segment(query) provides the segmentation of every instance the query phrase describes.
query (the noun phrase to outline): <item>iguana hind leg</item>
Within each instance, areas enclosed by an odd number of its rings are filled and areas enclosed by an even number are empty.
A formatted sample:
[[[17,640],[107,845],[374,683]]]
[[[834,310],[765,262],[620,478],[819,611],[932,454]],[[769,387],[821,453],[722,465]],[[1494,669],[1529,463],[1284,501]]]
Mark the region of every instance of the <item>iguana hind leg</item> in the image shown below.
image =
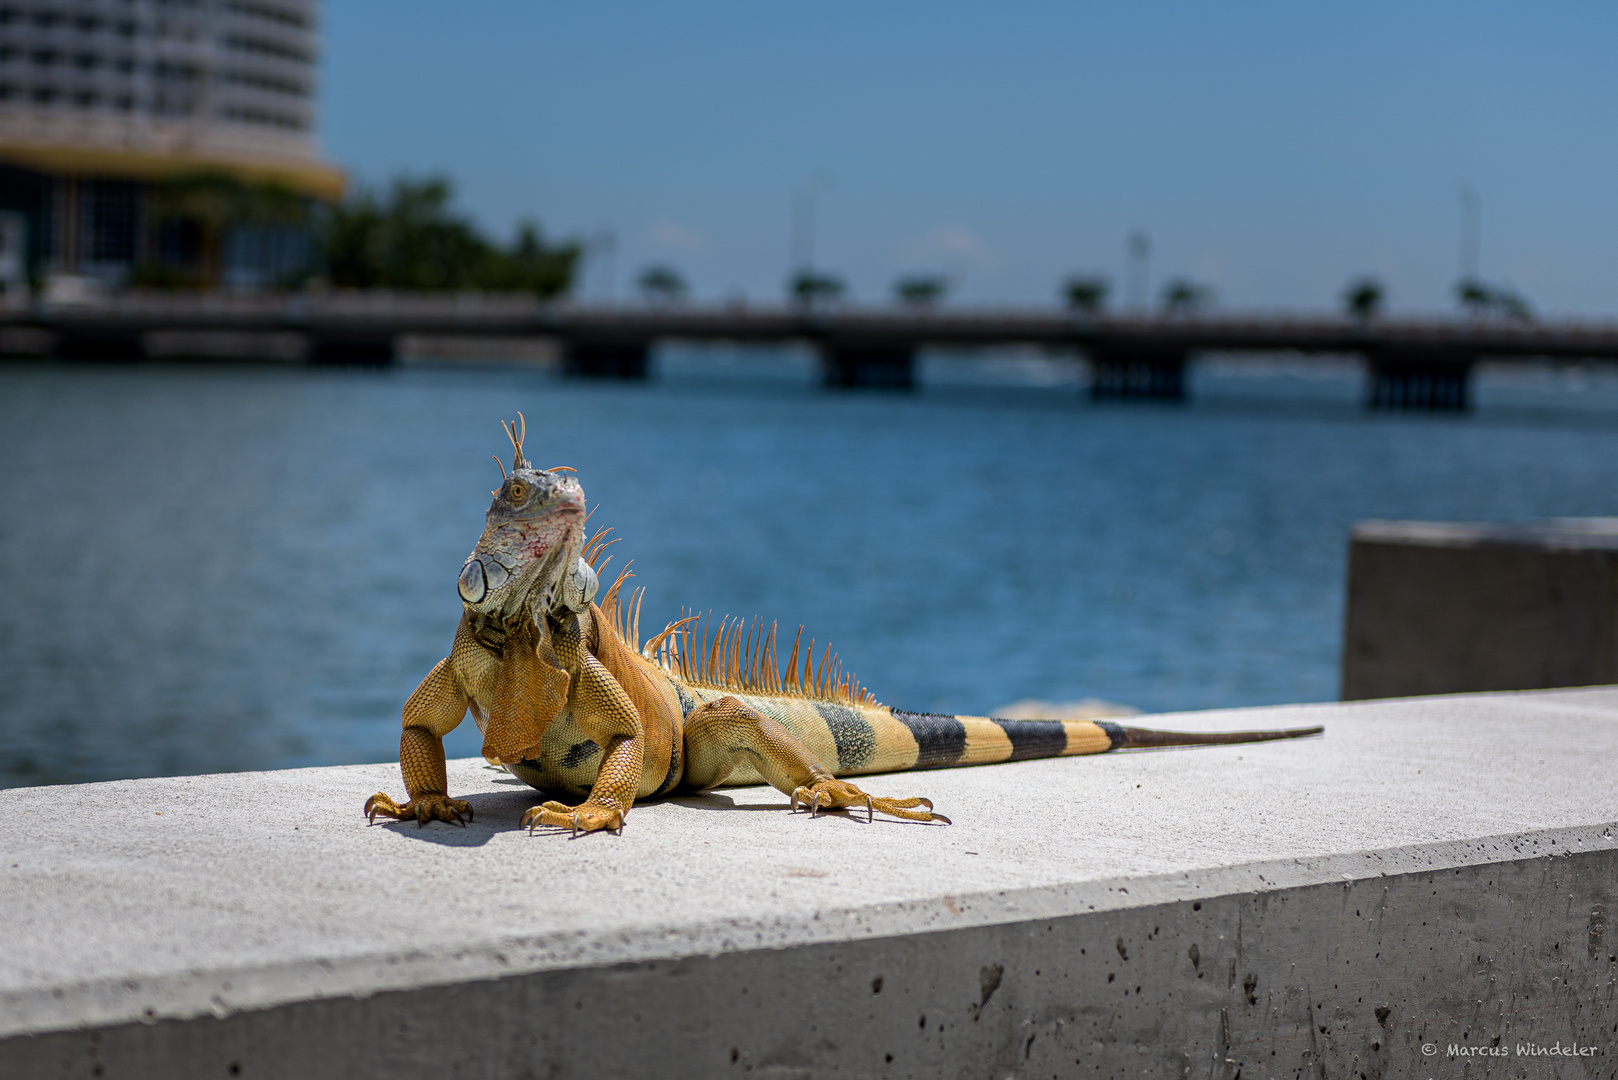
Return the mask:
[[[889,799],[872,796],[849,782],[835,778],[786,727],[728,694],[695,710],[687,717],[685,726],[686,784],[699,790],[710,789],[727,779],[739,757],[745,757],[771,786],[791,796],[793,810],[801,804],[813,814],[825,809],[865,809],[869,821],[877,812],[908,820],[949,823],[949,819],[932,811],[931,801],[921,798]]]

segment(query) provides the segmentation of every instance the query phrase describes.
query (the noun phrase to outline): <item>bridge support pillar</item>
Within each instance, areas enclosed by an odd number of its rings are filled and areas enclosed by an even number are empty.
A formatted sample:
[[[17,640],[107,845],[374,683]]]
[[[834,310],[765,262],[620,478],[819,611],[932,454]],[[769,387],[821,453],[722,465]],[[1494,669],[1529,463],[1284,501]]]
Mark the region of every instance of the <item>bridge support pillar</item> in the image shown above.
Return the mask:
[[[846,344],[825,343],[821,347],[824,384],[831,388],[864,388],[906,390],[914,387],[914,346],[907,344],[894,345]]]
[[[317,335],[313,336],[309,346],[308,362],[315,366],[360,367],[387,367],[395,363],[397,358],[395,338],[391,335]]]
[[[146,356],[142,341],[142,333],[137,329],[119,328],[74,327],[68,330],[57,329],[53,353],[58,359],[93,362],[126,362],[142,360]]]
[[[575,340],[567,343],[565,370],[571,376],[587,378],[633,380],[645,380],[648,376],[648,356],[651,343],[643,341],[587,341]]]
[[[1370,381],[1366,405],[1372,409],[1407,410],[1442,412],[1464,412],[1471,408],[1470,379],[1475,359],[1469,356],[1413,359],[1383,355],[1368,357]]]
[[[1090,354],[1093,372],[1090,393],[1093,400],[1135,400],[1184,401],[1187,396],[1184,377],[1188,354],[1182,351],[1143,353],[1121,353],[1106,351],[1097,351]]]

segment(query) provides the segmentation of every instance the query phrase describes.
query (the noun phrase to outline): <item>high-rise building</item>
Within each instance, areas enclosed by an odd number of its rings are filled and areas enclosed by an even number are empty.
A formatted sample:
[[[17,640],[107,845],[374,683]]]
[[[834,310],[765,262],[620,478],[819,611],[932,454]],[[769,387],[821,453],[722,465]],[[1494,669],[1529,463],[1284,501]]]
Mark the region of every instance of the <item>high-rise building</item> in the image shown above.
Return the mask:
[[[339,197],[344,174],[320,159],[315,142],[316,63],[319,49],[317,0],[0,0],[0,278],[11,265],[36,278],[67,274],[115,285],[146,276],[185,275],[202,284],[261,286],[289,276],[309,260],[309,234],[296,213],[253,212],[251,206],[283,206]]]

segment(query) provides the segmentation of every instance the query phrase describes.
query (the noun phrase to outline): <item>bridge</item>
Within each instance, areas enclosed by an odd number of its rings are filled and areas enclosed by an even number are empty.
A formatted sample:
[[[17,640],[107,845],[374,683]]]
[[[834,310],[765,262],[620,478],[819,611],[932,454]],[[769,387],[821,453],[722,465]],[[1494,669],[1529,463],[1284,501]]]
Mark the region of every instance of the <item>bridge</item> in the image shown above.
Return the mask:
[[[1367,406],[1450,411],[1468,409],[1471,371],[1480,359],[1509,359],[1545,363],[1618,362],[1618,322],[1530,321],[1489,318],[1383,318],[1360,320],[1337,316],[1251,315],[1092,315],[1051,308],[1000,309],[714,305],[597,305],[550,303],[512,295],[330,292],[275,296],[126,293],[82,303],[13,303],[0,310],[0,351],[36,351],[71,360],[117,361],[146,358],[162,351],[153,344],[165,332],[225,332],[292,337],[308,363],[327,365],[386,365],[395,362],[399,342],[405,335],[551,339],[562,343],[568,371],[579,376],[645,378],[648,354],[658,341],[806,342],[818,350],[827,386],[911,388],[916,354],[923,347],[976,347],[1023,344],[1081,352],[1092,364],[1091,395],[1098,399],[1182,400],[1186,395],[1186,368],[1199,353],[1288,353],[1305,357],[1359,355],[1368,370]]]

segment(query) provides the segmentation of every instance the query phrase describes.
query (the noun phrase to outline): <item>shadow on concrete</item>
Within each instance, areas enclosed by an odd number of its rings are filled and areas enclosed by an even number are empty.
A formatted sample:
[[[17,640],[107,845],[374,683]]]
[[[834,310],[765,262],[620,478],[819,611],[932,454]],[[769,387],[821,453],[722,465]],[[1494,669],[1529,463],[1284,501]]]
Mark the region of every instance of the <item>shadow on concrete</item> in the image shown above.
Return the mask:
[[[400,821],[378,818],[373,827],[384,828],[401,836],[450,847],[477,847],[487,843],[494,835],[518,829],[522,814],[530,807],[544,800],[542,794],[522,784],[523,792],[473,793],[465,797],[473,812],[473,820],[464,826],[433,820],[422,826],[414,821]]]
[[[667,798],[663,801],[676,805],[705,810],[738,811],[784,811],[789,808],[783,803],[738,804],[728,796],[709,792],[700,794]]]
[[[790,813],[790,807],[782,802],[738,804],[728,796],[710,792],[702,794],[669,798],[663,801],[685,807],[726,812],[735,811],[771,811],[779,813]],[[883,824],[918,825],[928,827],[943,827],[945,823],[904,820],[878,814],[872,822],[867,822],[864,806],[848,808],[823,810],[817,817],[826,819],[841,818],[856,821],[860,824]]]

